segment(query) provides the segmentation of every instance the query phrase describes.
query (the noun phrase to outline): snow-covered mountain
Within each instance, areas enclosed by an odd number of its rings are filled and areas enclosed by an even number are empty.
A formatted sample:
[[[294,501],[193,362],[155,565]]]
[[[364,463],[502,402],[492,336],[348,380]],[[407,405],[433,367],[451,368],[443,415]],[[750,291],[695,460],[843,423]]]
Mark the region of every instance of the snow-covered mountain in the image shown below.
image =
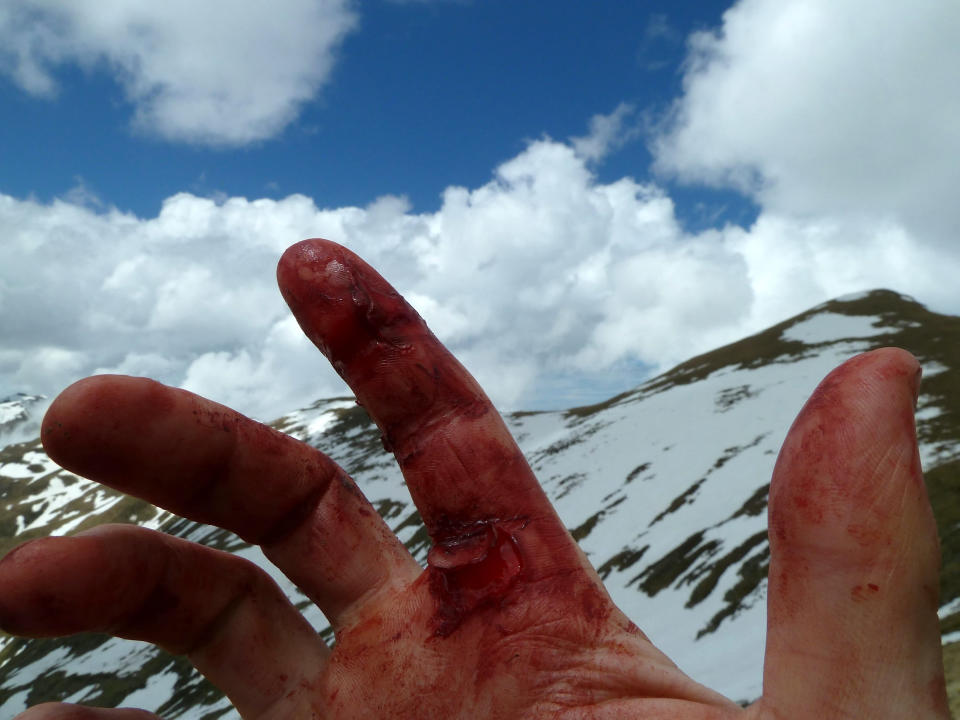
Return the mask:
[[[769,479],[780,444],[805,399],[826,373],[854,353],[889,344],[907,348],[921,359],[925,374],[917,413],[922,459],[940,530],[944,555],[941,616],[949,685],[960,685],[960,509],[956,499],[960,478],[960,318],[935,314],[911,299],[887,290],[833,300],[741,341],[697,357],[632,390],[599,404],[560,412],[517,412],[506,419],[568,527],[601,573],[618,604],[689,674],[738,700],[749,701],[760,695],[767,572],[766,505]],[[56,640],[25,640],[0,636],[0,718],[8,718],[29,705],[52,699],[111,706],[119,704],[147,707],[169,718],[236,718],[222,697],[182,660],[146,645],[89,634]],[[101,522],[132,521],[238,553],[268,566],[258,551],[224,531],[186,521],[66,473],[47,458],[36,438],[0,449],[0,553],[33,536],[70,533]],[[354,476],[377,508],[422,562],[429,542],[393,460],[383,449],[379,433],[352,399],[322,400],[279,419],[274,425],[330,454]],[[273,573],[320,631],[326,631],[323,617],[274,569]]]
[[[37,436],[44,411],[49,404],[45,396],[18,393],[0,400],[0,446],[32,438]]]

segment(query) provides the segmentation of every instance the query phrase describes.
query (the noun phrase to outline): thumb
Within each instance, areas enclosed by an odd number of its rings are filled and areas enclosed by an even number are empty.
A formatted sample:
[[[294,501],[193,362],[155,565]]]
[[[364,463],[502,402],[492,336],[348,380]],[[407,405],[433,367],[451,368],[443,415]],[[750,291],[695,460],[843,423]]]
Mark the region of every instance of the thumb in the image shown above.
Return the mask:
[[[768,631],[761,718],[950,718],[945,689],[938,619],[939,549],[935,523],[925,489],[917,447],[913,414],[920,373],[918,362],[905,351],[886,348],[855,357],[829,374],[806,404],[788,434],[776,464],[769,502],[771,559],[768,592]]]

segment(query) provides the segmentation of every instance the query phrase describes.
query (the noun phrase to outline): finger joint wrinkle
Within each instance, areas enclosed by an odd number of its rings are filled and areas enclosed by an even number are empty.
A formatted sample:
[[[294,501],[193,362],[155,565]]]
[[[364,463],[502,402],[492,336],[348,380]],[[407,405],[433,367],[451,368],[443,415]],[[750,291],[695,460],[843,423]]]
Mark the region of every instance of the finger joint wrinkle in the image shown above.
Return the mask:
[[[187,646],[174,651],[186,656],[190,656],[203,649],[211,646],[221,632],[237,614],[240,607],[254,597],[253,582],[240,585],[223,606],[189,638]]]
[[[343,483],[352,485],[353,481],[340,469],[336,468],[321,473],[318,481],[312,484],[308,492],[294,502],[286,509],[256,538],[250,538],[250,541],[265,547],[279,543],[291,536],[313,517],[326,496],[334,480],[338,478]]]

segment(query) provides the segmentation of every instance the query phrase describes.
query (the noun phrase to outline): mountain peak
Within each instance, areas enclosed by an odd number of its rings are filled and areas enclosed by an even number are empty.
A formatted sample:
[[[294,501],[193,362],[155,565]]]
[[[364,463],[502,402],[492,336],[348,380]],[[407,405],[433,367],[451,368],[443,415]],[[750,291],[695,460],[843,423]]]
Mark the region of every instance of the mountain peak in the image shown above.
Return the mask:
[[[895,345],[911,351],[922,361],[940,356],[938,338],[942,332],[953,333],[960,331],[960,318],[934,314],[912,298],[890,290],[879,289],[845,296],[826,302],[774,325],[758,333],[692,358],[642,386],[645,390],[666,388],[699,380],[726,368],[750,369],[773,363],[791,362],[831,345],[862,345],[872,347]]]

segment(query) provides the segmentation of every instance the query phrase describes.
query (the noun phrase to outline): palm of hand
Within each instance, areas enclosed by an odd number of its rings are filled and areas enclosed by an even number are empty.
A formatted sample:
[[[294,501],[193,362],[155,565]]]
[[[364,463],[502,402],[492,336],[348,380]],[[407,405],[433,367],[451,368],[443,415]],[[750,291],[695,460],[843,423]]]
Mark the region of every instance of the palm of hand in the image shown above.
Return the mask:
[[[72,386],[58,398],[44,422],[43,439],[52,457],[66,467],[196,520],[223,526],[256,543],[323,611],[336,631],[337,644],[329,650],[262,571],[235,557],[138,528],[110,526],[80,536],[34,541],[9,554],[0,567],[0,627],[27,636],[97,630],[154,642],[189,657],[250,718],[570,719],[947,717],[936,612],[938,542],[917,459],[911,410],[918,380],[916,362],[902,351],[884,350],[857,357],[830,375],[806,405],[784,444],[770,492],[771,558],[764,698],[745,710],[686,677],[616,608],[548,502],[502,422],[470,375],[443,349],[401,297],[361,260],[331,242],[307,241],[287,251],[278,269],[282,290],[303,328],[353,388],[393,450],[435,545],[425,571],[414,561],[347,476],[325,455],[214,403],[146,380],[97,376]],[[80,717],[73,706],[46,705],[27,712],[31,719]],[[137,711],[90,710],[90,720],[152,717]]]

